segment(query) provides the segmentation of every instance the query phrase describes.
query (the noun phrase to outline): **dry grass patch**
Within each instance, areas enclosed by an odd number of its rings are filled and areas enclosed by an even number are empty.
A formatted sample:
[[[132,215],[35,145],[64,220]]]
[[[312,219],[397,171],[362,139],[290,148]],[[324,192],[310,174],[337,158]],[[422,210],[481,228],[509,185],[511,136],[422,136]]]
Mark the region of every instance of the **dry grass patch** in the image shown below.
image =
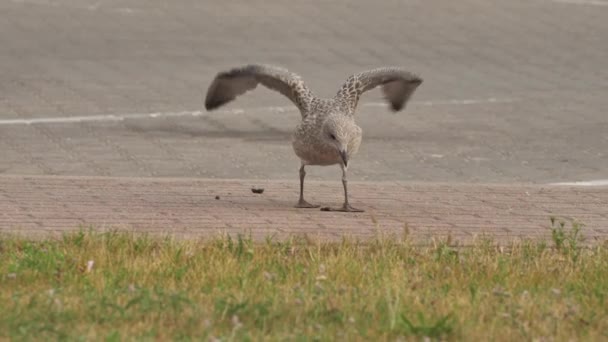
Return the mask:
[[[0,339],[102,339],[113,340],[136,339],[304,340],[389,340],[427,337],[446,340],[530,340],[540,338],[598,340],[608,339],[608,248],[601,246],[588,249],[579,247],[571,231],[562,227],[560,248],[549,248],[546,244],[524,243],[501,249],[486,241],[474,247],[456,249],[443,242],[420,248],[398,239],[380,239],[370,242],[317,243],[301,240],[256,244],[246,238],[223,238],[212,241],[173,241],[117,232],[105,233],[83,232],[66,235],[63,239],[39,241],[10,237],[0,237]]]

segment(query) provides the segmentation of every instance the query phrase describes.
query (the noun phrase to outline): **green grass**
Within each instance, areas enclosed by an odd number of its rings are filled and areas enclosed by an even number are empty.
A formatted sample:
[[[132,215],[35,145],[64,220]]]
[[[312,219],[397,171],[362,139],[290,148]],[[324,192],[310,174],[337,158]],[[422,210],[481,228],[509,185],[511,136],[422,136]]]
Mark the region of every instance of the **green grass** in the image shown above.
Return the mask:
[[[117,232],[106,233],[84,232],[69,234],[61,239],[37,241],[14,237],[0,237],[0,339],[23,340],[59,339],[76,340],[223,340],[385,340],[430,338],[448,340],[529,340],[545,338],[587,340],[608,339],[608,247],[582,248],[572,230],[554,223],[554,249],[544,244],[524,243],[500,249],[486,240],[471,248],[454,248],[443,242],[418,248],[398,239],[380,239],[366,243],[346,242],[334,244],[297,240],[256,244],[245,238],[223,238],[211,241],[180,241],[147,237]]]

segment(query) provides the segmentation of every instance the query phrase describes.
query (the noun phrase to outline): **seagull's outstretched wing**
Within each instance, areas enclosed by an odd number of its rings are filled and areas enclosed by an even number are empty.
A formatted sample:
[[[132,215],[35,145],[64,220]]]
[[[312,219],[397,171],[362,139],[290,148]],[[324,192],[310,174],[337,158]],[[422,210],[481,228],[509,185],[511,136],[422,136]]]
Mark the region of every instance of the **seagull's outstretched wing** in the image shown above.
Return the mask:
[[[299,76],[283,68],[267,65],[253,64],[231,69],[231,70],[218,73],[208,89],[205,102],[205,106],[207,110],[213,110],[231,101],[250,90],[253,90],[260,83],[268,88],[279,92],[290,99],[302,112],[306,112],[313,97],[312,93]]]
[[[347,80],[341,88],[335,98],[343,106],[353,114],[355,110],[359,99],[363,93],[376,87],[381,86],[385,97],[389,102],[393,111],[398,111],[402,109],[418,86],[422,83],[422,79],[416,75],[397,67],[385,67],[371,70],[352,75]]]

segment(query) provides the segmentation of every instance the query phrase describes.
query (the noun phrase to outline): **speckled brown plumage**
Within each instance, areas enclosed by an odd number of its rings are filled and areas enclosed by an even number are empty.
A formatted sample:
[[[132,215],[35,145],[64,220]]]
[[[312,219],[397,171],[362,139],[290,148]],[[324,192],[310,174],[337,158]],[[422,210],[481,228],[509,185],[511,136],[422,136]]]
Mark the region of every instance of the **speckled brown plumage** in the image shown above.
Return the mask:
[[[363,93],[381,85],[385,97],[394,111],[402,110],[413,93],[422,82],[421,78],[400,68],[394,67],[379,68],[355,74],[349,77],[334,97],[329,99],[317,98],[299,76],[283,68],[268,65],[252,64],[218,73],[208,89],[205,102],[206,110],[212,110],[218,108],[261,84],[284,95],[292,101],[300,111],[302,120],[294,131],[292,145],[295,153],[301,159],[300,178],[300,197],[297,207],[318,208],[303,199],[303,187],[306,165],[327,165],[340,164],[343,174],[342,178],[345,196],[345,204],[338,209],[324,208],[322,210],[361,211],[350,206],[348,199],[346,172],[349,160],[357,153],[362,137],[362,129],[356,124],[354,115],[360,97]]]

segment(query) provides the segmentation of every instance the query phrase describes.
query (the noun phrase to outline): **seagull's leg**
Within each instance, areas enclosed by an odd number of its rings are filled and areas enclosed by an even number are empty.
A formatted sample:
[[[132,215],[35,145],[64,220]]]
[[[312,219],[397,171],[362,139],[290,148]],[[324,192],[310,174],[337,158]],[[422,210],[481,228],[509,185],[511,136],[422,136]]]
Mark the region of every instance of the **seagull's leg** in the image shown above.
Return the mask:
[[[362,212],[365,210],[358,209],[353,207],[349,204],[348,197],[347,183],[346,171],[346,167],[343,165],[341,165],[342,171],[342,184],[343,182],[345,200],[343,205],[341,208],[337,208],[325,207],[321,208],[322,211],[330,211],[351,212]]]
[[[298,208],[318,208],[321,206],[311,204],[304,200],[303,192],[304,186],[304,179],[306,174],[305,169],[305,165],[303,162],[299,171],[300,177],[300,195],[299,200],[295,207]]]

